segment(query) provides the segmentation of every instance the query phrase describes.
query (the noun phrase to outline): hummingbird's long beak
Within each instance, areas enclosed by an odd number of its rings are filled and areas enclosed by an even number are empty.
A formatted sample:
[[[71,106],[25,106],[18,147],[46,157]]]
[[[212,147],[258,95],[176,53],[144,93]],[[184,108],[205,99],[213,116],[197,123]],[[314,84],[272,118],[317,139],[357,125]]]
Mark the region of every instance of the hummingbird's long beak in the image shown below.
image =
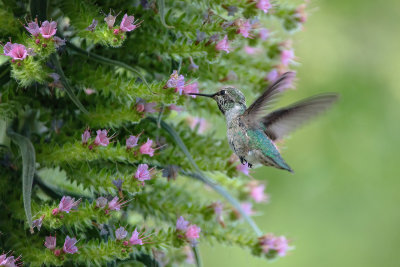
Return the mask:
[[[217,93],[212,94],[208,94],[194,93],[189,93],[189,95],[203,96],[206,97],[214,98],[216,94]]]

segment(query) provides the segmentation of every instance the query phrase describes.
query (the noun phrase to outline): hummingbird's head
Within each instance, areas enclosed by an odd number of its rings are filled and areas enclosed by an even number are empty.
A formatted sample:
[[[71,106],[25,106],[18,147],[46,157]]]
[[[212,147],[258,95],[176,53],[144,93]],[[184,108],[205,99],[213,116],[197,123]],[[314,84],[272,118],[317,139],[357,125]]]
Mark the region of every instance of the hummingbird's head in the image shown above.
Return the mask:
[[[194,95],[203,96],[207,97],[212,98],[217,102],[219,108],[223,114],[224,114],[230,111],[243,112],[246,108],[245,97],[241,91],[235,88],[231,87],[226,87],[213,94],[206,94],[190,93],[190,95]]]

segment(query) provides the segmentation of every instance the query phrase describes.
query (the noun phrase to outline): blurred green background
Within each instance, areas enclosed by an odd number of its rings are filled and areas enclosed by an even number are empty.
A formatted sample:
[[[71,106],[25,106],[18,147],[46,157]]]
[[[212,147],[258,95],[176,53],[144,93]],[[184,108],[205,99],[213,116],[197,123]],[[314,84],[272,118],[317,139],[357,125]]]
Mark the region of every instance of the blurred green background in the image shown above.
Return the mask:
[[[328,266],[400,266],[399,250],[400,246],[400,164],[399,160],[400,138],[400,34],[400,0],[379,1],[351,0],[322,0],[311,2],[308,9],[311,13],[303,31],[298,33],[294,42],[295,52],[299,62],[297,90],[288,92],[279,104],[284,104],[320,92],[340,92],[341,100],[335,107],[317,120],[296,132],[285,142],[284,157],[295,171],[294,175],[267,167],[257,169],[254,178],[268,181],[267,191],[271,196],[271,204],[256,205],[256,209],[262,212],[262,216],[254,217],[264,231],[287,235],[296,247],[288,256],[270,264],[275,267]],[[203,245],[202,254],[204,266],[261,266],[270,265],[264,260],[253,258],[248,251],[225,247],[210,247]]]

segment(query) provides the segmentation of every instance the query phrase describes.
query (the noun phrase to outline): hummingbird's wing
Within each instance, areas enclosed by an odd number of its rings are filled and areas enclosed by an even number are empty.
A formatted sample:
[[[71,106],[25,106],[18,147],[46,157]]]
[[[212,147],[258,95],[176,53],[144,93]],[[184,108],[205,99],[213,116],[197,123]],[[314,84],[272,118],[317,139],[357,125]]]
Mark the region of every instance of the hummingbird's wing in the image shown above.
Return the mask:
[[[303,124],[307,121],[319,114],[331,106],[338,98],[338,94],[324,94],[311,97],[298,102],[291,105],[277,110],[273,112],[262,118],[262,122],[266,128],[265,132],[269,138],[270,138],[274,141],[280,139],[294,130]]]
[[[268,88],[260,97],[255,100],[253,104],[249,106],[245,112],[243,113],[242,118],[247,122],[249,126],[258,127],[259,123],[265,115],[275,101],[278,95],[284,91],[291,83],[295,76],[295,72],[286,72],[278,78],[276,82],[275,82],[270,86]]]

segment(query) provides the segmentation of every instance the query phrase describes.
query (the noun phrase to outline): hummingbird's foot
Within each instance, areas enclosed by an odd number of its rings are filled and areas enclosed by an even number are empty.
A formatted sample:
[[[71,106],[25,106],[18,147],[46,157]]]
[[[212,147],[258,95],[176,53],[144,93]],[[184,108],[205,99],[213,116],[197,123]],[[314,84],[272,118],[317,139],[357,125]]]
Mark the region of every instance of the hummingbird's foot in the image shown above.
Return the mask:
[[[252,168],[253,165],[247,162],[248,167],[251,168]]]
[[[243,158],[245,157],[240,157],[240,161],[242,165],[248,164],[247,163],[247,161]]]

